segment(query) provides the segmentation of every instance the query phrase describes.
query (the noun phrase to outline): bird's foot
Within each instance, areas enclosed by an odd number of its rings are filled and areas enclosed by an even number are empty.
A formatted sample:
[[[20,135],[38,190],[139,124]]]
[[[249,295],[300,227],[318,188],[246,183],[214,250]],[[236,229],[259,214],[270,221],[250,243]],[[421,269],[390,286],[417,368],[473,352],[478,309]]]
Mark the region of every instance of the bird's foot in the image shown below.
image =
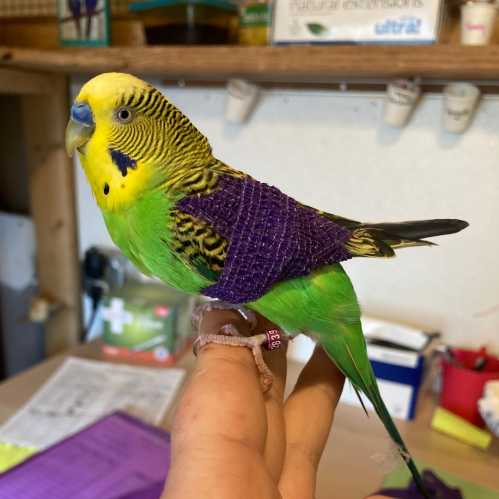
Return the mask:
[[[199,305],[195,309],[192,315],[192,322],[194,327],[199,331],[200,324],[203,316],[205,313],[213,310],[235,310],[248,322],[251,330],[255,328],[257,324],[256,314],[251,310],[242,305],[232,304],[218,300],[212,300]]]
[[[194,324],[198,327],[199,335],[195,341],[193,346],[194,354],[197,355],[202,348],[210,343],[228,346],[237,346],[249,348],[253,355],[255,362],[260,374],[263,391],[266,392],[271,388],[273,381],[273,374],[265,362],[262,353],[262,346],[268,350],[279,349],[283,342],[283,336],[280,330],[273,329],[261,334],[247,337],[240,334],[237,328],[232,324],[227,324],[221,327],[218,334],[202,334],[199,327],[203,314],[208,311],[214,308],[203,306],[195,312],[197,316],[193,318]],[[216,309],[228,309],[220,302],[216,302]],[[251,316],[255,321],[249,325],[253,325],[252,330],[256,325],[256,317],[252,311]],[[234,306],[230,306],[229,309],[234,309]]]

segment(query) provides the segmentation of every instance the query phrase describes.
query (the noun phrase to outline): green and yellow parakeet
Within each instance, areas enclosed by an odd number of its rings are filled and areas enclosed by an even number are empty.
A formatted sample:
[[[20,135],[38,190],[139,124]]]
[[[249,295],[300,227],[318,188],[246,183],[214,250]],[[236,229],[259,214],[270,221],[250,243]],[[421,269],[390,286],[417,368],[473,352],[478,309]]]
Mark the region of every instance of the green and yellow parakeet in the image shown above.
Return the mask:
[[[260,313],[289,333],[307,332],[317,340],[356,389],[368,397],[407,464],[420,488],[424,489],[420,476],[381,398],[368,357],[360,320],[360,311],[352,284],[339,262],[354,257],[392,257],[394,249],[431,244],[423,238],[457,232],[468,225],[460,220],[432,220],[396,223],[363,223],[316,210],[292,199],[275,188],[262,183],[216,159],[207,140],[174,105],[156,89],[139,79],[127,74],[109,73],[95,77],[83,86],[72,107],[66,137],[68,152],[78,149],[80,160],[113,240],[130,260],[144,273],[158,277],[168,285],[188,293],[202,294],[233,304],[242,304]]]

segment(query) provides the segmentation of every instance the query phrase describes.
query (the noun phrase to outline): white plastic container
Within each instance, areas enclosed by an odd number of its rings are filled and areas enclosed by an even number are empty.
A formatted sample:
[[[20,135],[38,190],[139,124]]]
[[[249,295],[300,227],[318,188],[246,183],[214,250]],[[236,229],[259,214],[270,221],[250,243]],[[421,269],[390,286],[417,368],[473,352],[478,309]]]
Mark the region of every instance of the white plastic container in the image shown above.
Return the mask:
[[[496,3],[492,3],[476,1],[470,1],[461,6],[461,43],[464,45],[487,45],[491,39],[494,30],[497,13],[497,7]]]
[[[384,111],[384,119],[385,123],[391,126],[400,128],[406,125],[420,97],[420,87],[414,83],[408,80],[397,80],[388,84],[386,93],[386,97]]]
[[[225,116],[226,120],[232,123],[242,123],[247,120],[248,116],[255,106],[259,91],[259,87],[244,80],[236,79],[228,80],[227,89],[227,95]]]
[[[449,84],[444,88],[443,111],[443,125],[446,130],[453,133],[463,133],[469,127],[480,96],[480,90],[476,86],[469,83],[463,83],[459,82]]]
[[[499,438],[499,380],[494,380],[486,382],[483,397],[478,402],[479,411],[491,432],[495,434],[495,436]]]

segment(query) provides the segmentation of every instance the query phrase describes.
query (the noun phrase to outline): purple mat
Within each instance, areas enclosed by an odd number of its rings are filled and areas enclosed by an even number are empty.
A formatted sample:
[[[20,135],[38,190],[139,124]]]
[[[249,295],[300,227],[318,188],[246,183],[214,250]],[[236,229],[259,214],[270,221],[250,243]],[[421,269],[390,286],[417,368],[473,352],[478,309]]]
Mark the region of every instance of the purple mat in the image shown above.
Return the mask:
[[[101,419],[85,429],[36,455],[0,476],[0,499],[119,499],[124,497],[138,499],[159,499],[164,481],[170,464],[170,434],[119,411]]]

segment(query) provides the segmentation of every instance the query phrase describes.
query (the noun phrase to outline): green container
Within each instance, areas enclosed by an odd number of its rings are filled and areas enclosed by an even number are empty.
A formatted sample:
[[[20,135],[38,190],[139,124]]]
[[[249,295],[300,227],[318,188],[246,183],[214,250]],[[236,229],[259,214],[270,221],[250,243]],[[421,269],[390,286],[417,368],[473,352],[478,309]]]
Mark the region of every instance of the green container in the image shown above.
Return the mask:
[[[161,284],[149,283],[143,283],[131,281],[122,288],[105,297],[102,310],[103,324],[103,349],[104,353],[111,356],[144,362],[151,362],[166,365],[172,364],[190,345],[192,338],[192,328],[190,324],[190,320],[193,304],[193,298],[170,289]]]

